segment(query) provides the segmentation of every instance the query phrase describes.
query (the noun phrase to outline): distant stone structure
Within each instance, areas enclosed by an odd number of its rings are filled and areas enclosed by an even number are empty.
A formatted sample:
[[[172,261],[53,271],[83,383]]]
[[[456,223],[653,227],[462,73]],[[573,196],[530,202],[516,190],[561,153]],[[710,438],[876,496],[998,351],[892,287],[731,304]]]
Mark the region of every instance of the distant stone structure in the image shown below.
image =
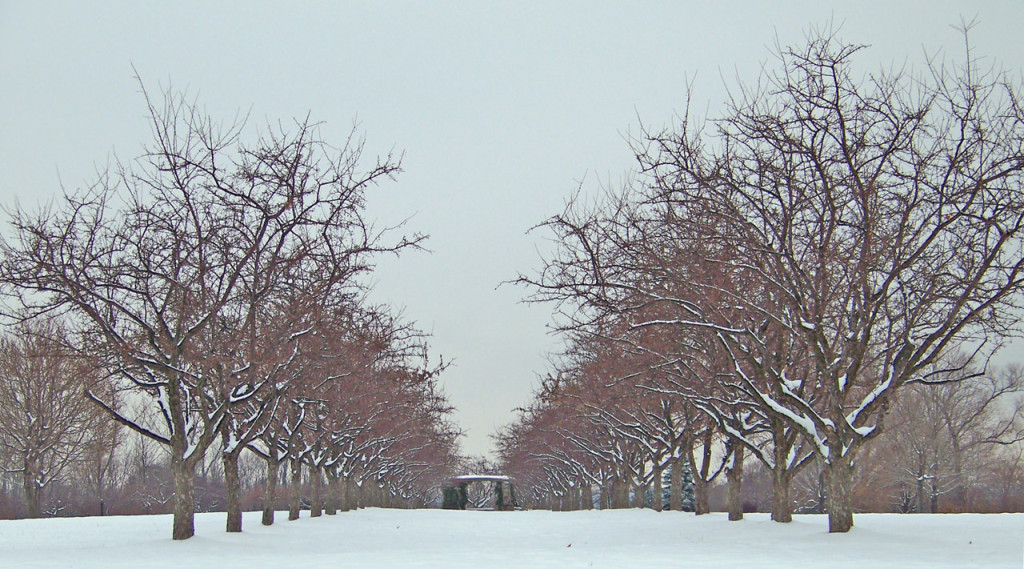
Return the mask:
[[[496,511],[512,511],[518,507],[513,484],[508,476],[500,475],[465,475],[452,478],[442,487],[443,497],[442,508],[459,510],[474,509],[492,509]],[[492,508],[470,508],[469,488],[472,483],[493,483],[494,500]]]

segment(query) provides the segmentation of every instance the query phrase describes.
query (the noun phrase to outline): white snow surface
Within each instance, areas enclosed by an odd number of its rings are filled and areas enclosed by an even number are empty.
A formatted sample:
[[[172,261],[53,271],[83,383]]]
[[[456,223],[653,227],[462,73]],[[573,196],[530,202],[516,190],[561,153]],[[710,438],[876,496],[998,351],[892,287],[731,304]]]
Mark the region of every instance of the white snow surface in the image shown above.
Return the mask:
[[[224,514],[199,514],[196,518],[197,535],[188,541],[170,541],[171,516],[105,517],[0,521],[0,566],[23,568],[47,567],[104,568],[226,568],[341,567],[349,569],[388,567],[455,568],[693,567],[794,568],[914,568],[1021,567],[1024,559],[1024,514],[896,515],[858,514],[851,533],[829,535],[825,516],[797,515],[791,524],[773,524],[766,514],[750,514],[741,522],[728,522],[724,513],[698,517],[688,513],[623,510],[562,513],[545,511],[501,512],[368,509],[312,519],[304,511],[302,519],[289,523],[281,512],[274,526],[261,527],[259,513],[245,513],[243,534],[224,533]]]

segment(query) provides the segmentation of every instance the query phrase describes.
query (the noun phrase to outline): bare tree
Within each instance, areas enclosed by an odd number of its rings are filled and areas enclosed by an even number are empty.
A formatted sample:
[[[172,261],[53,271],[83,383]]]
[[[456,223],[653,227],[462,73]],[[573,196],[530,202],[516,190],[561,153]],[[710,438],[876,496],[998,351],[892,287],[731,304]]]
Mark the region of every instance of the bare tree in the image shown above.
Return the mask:
[[[79,466],[79,480],[98,503],[96,513],[101,516],[106,515],[109,511],[110,493],[118,490],[124,481],[124,464],[120,454],[125,436],[123,425],[102,414],[91,428],[86,439],[83,443],[81,462]],[[119,407],[116,396],[112,393],[104,399]]]
[[[877,484],[888,486],[898,499],[905,495],[911,510],[919,512],[960,511],[977,511],[978,493],[984,486],[984,476],[1000,459],[1001,445],[1017,443],[1013,427],[1014,416],[1024,401],[1024,377],[1018,364],[975,372],[981,376],[969,382],[953,382],[936,385],[916,384],[905,389],[894,400],[887,418],[886,430],[872,446],[876,452],[865,458],[863,467],[880,469]],[[963,355],[954,354],[946,359],[963,360]],[[936,367],[951,367],[947,360]]]
[[[734,257],[723,262],[747,270],[761,282],[771,283],[770,295],[732,299],[747,310],[775,321],[808,349],[814,365],[802,378],[771,377],[779,393],[759,391],[760,406],[798,426],[817,449],[825,466],[830,532],[845,532],[853,525],[849,494],[856,452],[879,431],[887,400],[907,383],[944,381],[933,368],[943,353],[963,342],[997,340],[1015,330],[1024,263],[1019,254],[1024,205],[1020,188],[1024,169],[1024,119],[1009,77],[982,72],[972,54],[959,70],[932,64],[924,77],[885,70],[861,82],[853,73],[851,61],[860,47],[843,44],[827,34],[812,38],[805,47],[780,50],[781,71],[766,76],[758,89],[742,89],[710,138],[684,124],[680,132],[652,136],[640,159],[658,193],[682,223],[696,216],[706,221],[689,225],[695,237],[728,243]],[[708,319],[737,351],[765,343],[758,331]],[[693,304],[697,319],[705,319],[709,312]]]
[[[273,287],[245,280],[257,270],[282,263],[296,255],[317,255],[339,245],[349,262],[337,270],[353,270],[365,255],[378,249],[381,236],[360,215],[365,190],[398,172],[398,164],[389,156],[361,171],[361,145],[355,140],[337,150],[320,139],[316,124],[300,120],[291,131],[271,127],[253,146],[241,142],[243,122],[221,127],[182,95],[167,95],[160,106],[146,95],[154,140],[138,160],[104,173],[89,191],[67,196],[58,206],[31,213],[16,208],[10,217],[15,240],[4,242],[0,279],[8,296],[34,314],[58,310],[71,314],[76,325],[103,345],[107,358],[127,385],[149,396],[162,423],[159,429],[146,428],[140,418],[126,416],[96,395],[92,398],[126,426],[169,447],[175,483],[174,539],[186,539],[194,535],[194,469],[220,433],[230,407],[258,392],[255,378],[239,377],[238,361],[224,361],[224,351],[208,352],[203,340],[212,326],[231,316],[226,311],[241,302],[258,307],[251,295],[266,295]],[[219,390],[217,368],[239,380],[229,391]],[[416,238],[382,248],[392,250],[414,243]],[[272,270],[268,277],[285,278]]]
[[[81,458],[86,446],[102,424],[99,412],[84,396],[87,389],[100,389],[102,373],[94,360],[79,355],[68,347],[65,329],[55,320],[24,321],[0,339],[0,455],[9,458],[4,470],[21,473],[28,518],[39,518],[42,512],[43,493],[47,486],[61,477],[65,470]]]
[[[703,125],[686,116],[675,128],[645,134],[635,147],[641,170],[638,186],[602,212],[560,216],[548,222],[564,245],[535,280],[539,298],[584,307],[582,319],[598,310],[629,311],[640,302],[674,302],[683,316],[635,324],[683,326],[712,331],[732,356],[734,382],[764,416],[787,424],[809,442],[824,466],[830,532],[848,532],[853,522],[850,495],[856,455],[880,431],[888,402],[906,384],[950,381],[949,371],[933,368],[945,352],[969,344],[980,360],[1018,329],[1024,264],[1019,252],[1024,224],[1024,115],[1018,103],[1020,88],[1007,74],[984,70],[971,52],[958,68],[932,60],[921,75],[891,68],[863,78],[854,72],[853,60],[862,47],[843,43],[828,32],[811,36],[805,46],[778,49],[778,71],[766,73],[755,86],[740,85],[721,118]],[[665,295],[663,269],[674,264],[692,295]],[[799,368],[780,368],[767,357],[785,347],[807,356]],[[725,273],[758,286],[726,287],[715,276]]]

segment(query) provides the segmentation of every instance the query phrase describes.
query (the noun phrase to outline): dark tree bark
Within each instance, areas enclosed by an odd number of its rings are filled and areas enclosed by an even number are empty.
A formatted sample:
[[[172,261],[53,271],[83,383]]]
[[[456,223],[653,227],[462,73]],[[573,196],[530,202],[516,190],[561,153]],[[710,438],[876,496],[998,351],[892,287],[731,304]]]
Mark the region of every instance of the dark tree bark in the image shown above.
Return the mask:
[[[824,468],[826,487],[825,507],[829,518],[829,533],[841,533],[848,532],[853,526],[853,511],[851,501],[852,482],[854,469],[852,457],[848,456],[841,456],[842,449],[836,448],[836,456],[827,461]]]
[[[742,488],[745,454],[745,448],[740,442],[734,442],[729,445],[733,454],[732,460],[732,464],[727,467],[726,474],[728,485],[728,519],[731,521],[738,521],[743,519],[743,503]]]
[[[224,476],[226,491],[226,532],[242,532],[242,518],[241,491],[238,467],[238,454],[234,452],[222,453],[222,462],[224,470]]]
[[[611,483],[612,509],[623,509],[629,507],[629,483],[625,476],[621,475],[612,479]]]
[[[710,482],[714,477],[710,476],[712,455],[711,450],[711,431],[706,428],[704,432],[699,435],[702,443],[700,447],[700,464],[697,463],[696,442],[698,437],[691,436],[684,439],[683,446],[685,453],[685,457],[690,467],[692,476],[694,496],[694,512],[696,516],[710,514]]]
[[[301,481],[302,463],[300,460],[292,459],[290,465],[291,469],[289,511],[288,517],[289,521],[297,520],[300,516],[301,500]]]
[[[682,495],[683,491],[682,484],[682,470],[685,466],[682,457],[675,457],[672,462],[672,469],[670,477],[670,509],[673,511],[682,511]]]
[[[310,479],[311,491],[311,496],[310,517],[320,517],[323,512],[323,479],[321,469],[314,465],[310,465],[308,469],[308,475]]]
[[[693,476],[694,502],[694,513],[699,516],[711,513],[710,504],[709,483],[700,476]]]
[[[663,468],[659,466],[654,468],[652,475],[653,497],[652,507],[655,511],[660,512],[663,510],[663,486],[662,482]]]
[[[352,496],[350,479],[342,474],[339,477],[339,507],[340,511],[345,512],[349,511],[353,509],[351,502]]]
[[[324,471],[327,477],[327,495],[325,511],[326,515],[336,515],[339,505],[341,479],[336,469],[329,468]]]
[[[276,500],[276,495],[278,483],[278,473],[280,465],[272,456],[265,457],[267,467],[266,472],[266,481],[264,501],[262,516],[262,525],[269,526],[274,523]]]
[[[782,469],[772,469],[772,488],[771,519],[776,522],[783,523],[788,523],[792,522],[792,517],[793,505],[790,497],[791,473]]]
[[[23,475],[23,487],[26,504],[26,514],[29,519],[35,519],[41,517],[42,490],[38,483],[38,476],[33,465],[26,463]]]
[[[643,490],[644,490],[642,482],[637,478],[635,479],[631,476],[629,487],[632,493],[630,503],[630,507],[635,508],[643,508]]]
[[[192,461],[172,461],[170,465],[174,484],[172,539],[177,540],[191,539],[195,532],[194,522],[195,502],[194,486],[195,480],[195,467]]]

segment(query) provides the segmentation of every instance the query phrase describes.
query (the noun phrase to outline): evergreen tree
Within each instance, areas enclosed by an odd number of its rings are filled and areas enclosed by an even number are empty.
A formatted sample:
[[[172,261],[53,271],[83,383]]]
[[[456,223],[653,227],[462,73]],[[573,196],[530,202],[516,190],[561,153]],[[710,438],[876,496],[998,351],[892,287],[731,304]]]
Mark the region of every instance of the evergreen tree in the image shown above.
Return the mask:
[[[694,511],[694,488],[691,468],[688,462],[684,462],[685,466],[682,469],[682,507],[683,511],[691,512]],[[663,507],[666,511],[670,509],[671,485],[671,477],[672,467],[663,469],[662,474],[662,496],[661,496]]]

